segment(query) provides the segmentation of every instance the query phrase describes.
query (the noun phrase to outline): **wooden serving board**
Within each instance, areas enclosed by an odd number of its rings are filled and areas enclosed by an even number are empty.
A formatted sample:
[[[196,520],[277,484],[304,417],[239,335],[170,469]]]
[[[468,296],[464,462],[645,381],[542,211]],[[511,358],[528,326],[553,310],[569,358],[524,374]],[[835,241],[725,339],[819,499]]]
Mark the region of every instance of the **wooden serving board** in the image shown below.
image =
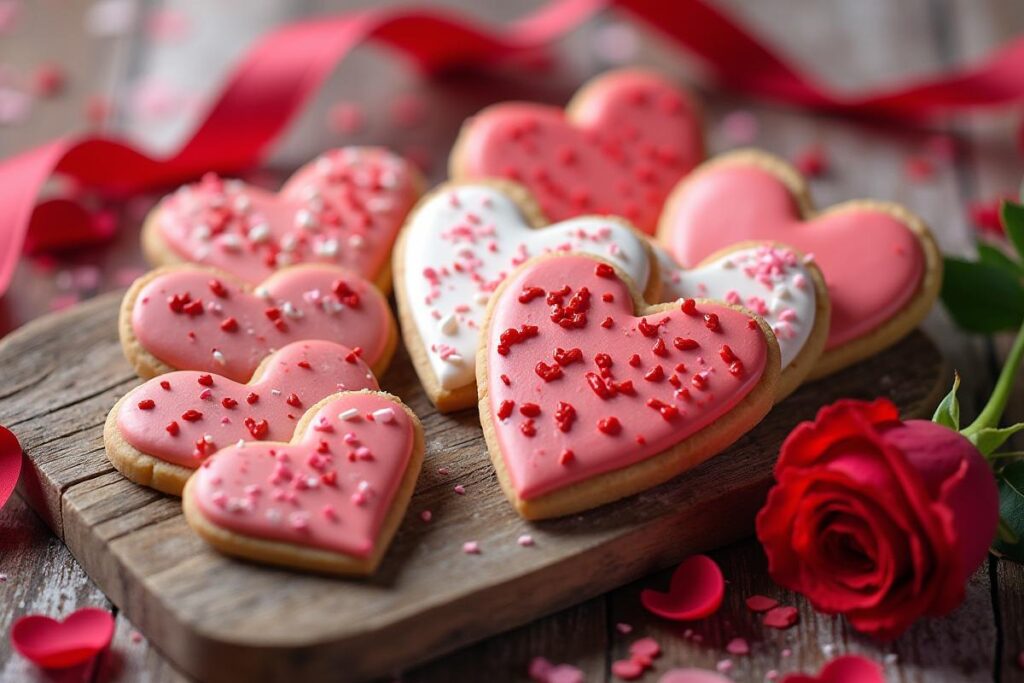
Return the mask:
[[[423,395],[406,354],[400,352],[381,386],[403,398],[421,417],[426,431],[426,464],[408,513],[377,575],[368,580],[342,580],[267,568],[229,559],[209,549],[184,523],[179,500],[127,482],[106,461],[102,438],[103,419],[116,400],[138,382],[121,353],[115,325],[120,296],[112,294],[30,324],[0,342],[0,422],[12,428],[25,447],[27,462],[20,491],[67,545],[92,578],[163,653],[189,673],[203,680],[359,680],[386,674],[581,601],[702,550],[723,545],[751,532],[753,518],[771,481],[771,469],[781,440],[797,422],[811,418],[820,406],[841,397],[890,396],[907,415],[922,415],[932,410],[950,375],[936,348],[918,332],[884,354],[796,392],[731,449],[677,479],[645,493],[580,515],[535,524],[520,520],[502,494],[490,466],[476,416],[471,410],[452,416],[438,415]],[[481,555],[465,555],[460,548],[470,539],[479,542]],[[519,547],[516,539],[525,532],[534,536],[535,547]],[[433,512],[430,524],[419,519],[423,509]],[[455,484],[465,486],[465,496],[453,493]]]

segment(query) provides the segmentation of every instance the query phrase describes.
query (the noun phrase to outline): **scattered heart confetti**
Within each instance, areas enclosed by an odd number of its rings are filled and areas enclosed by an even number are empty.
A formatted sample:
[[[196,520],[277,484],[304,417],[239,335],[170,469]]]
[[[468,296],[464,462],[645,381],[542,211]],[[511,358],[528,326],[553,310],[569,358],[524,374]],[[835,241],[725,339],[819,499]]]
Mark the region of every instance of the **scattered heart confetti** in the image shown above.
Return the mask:
[[[732,683],[732,680],[711,671],[701,669],[689,668],[684,669],[674,669],[667,672],[660,678],[659,683]]]
[[[797,623],[799,615],[798,611],[795,607],[787,606],[781,606],[770,609],[765,615],[763,621],[765,626],[778,629],[786,629],[791,627]]]
[[[730,640],[726,647],[726,651],[734,655],[744,655],[749,654],[750,650],[748,642],[743,638],[738,637]]]
[[[829,661],[822,669],[817,677],[806,674],[790,674],[783,679],[783,683],[885,683],[885,679],[882,669],[876,662],[857,655],[845,655]]]
[[[0,426],[0,510],[5,505],[16,487],[20,473],[22,458],[22,449],[16,437],[7,428]]]
[[[643,675],[645,668],[641,662],[631,659],[619,660],[612,663],[611,667],[611,671],[613,675],[622,680],[630,681],[638,679]]]
[[[77,610],[61,622],[44,615],[28,615],[17,620],[11,629],[11,642],[20,654],[42,668],[66,668],[86,662],[108,646],[114,633],[114,619],[110,612],[98,608],[88,607]]]
[[[746,599],[745,603],[750,610],[754,612],[765,612],[777,606],[779,601],[763,595],[752,595]]]
[[[684,560],[674,572],[670,584],[669,592],[664,593],[648,589],[643,590],[640,597],[642,603],[647,610],[664,618],[682,621],[700,619],[713,614],[721,604],[724,593],[724,581],[720,568],[711,558],[704,555],[696,555]]]

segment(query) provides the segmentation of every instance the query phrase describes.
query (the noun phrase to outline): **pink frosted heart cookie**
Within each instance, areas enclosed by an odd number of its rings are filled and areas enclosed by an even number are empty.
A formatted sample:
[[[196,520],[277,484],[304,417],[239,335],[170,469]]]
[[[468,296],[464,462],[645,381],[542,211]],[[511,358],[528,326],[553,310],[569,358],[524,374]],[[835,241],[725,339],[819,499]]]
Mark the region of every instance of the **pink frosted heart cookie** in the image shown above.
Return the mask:
[[[769,242],[735,244],[710,256],[693,269],[682,269],[662,246],[655,245],[654,251],[658,260],[661,285],[660,301],[673,301],[689,298],[707,298],[745,307],[762,317],[771,327],[780,347],[783,371],[778,387],[778,401],[794,391],[814,367],[824,348],[829,328],[830,308],[828,293],[823,277],[813,261],[786,246]]]
[[[305,410],[325,397],[338,392],[378,388],[377,381],[368,366],[347,347],[331,342],[313,340],[292,343],[266,357],[247,384],[242,384],[222,376],[198,371],[177,371],[154,378],[134,389],[117,402],[105,421],[104,436],[107,457],[124,476],[136,483],[179,496],[187,478],[217,449],[242,441],[282,441],[290,439],[295,427]]]
[[[571,251],[599,255],[615,263],[652,299],[657,296],[658,283],[647,240],[619,218],[584,216],[549,225],[524,187],[501,180],[446,184],[428,195],[411,213],[395,251],[395,290],[405,342],[428,396],[443,412],[469,407],[476,403],[475,359],[480,327],[489,297],[510,272],[534,255]]]
[[[183,507],[188,523],[202,538],[222,552],[258,562],[346,575],[368,575],[375,571],[403,517],[422,465],[424,445],[422,426],[416,416],[398,398],[382,392],[361,391],[331,395],[310,408],[298,424],[291,442],[262,442],[233,445],[214,453],[187,482],[183,494]]]
[[[196,370],[219,374],[237,382],[247,382],[266,355],[295,341],[322,340],[347,345],[370,366],[376,376],[383,375],[397,343],[394,321],[385,297],[372,284],[354,274],[332,266],[313,264],[293,267],[276,272],[255,288],[225,273],[191,265],[171,266],[151,271],[134,282],[124,297],[120,311],[119,334],[127,359],[141,377],[148,378],[174,370]]]
[[[941,284],[942,261],[938,248],[922,220],[897,204],[862,200],[846,202],[817,214],[811,207],[807,184],[792,166],[777,158],[759,151],[746,150],[723,155],[701,166],[678,185],[667,203],[659,226],[658,238],[684,267],[695,265],[713,253],[738,242],[750,240],[777,240],[813,257],[825,276],[831,303],[831,319],[826,349],[810,376],[821,377],[876,353],[899,340],[918,324],[933,305]]]
[[[735,306],[694,299],[648,307],[621,272],[607,262],[584,255],[540,256],[524,265],[503,283],[488,310],[477,365],[481,420],[490,455],[502,487],[521,515],[531,519],[559,516],[591,508],[646,489],[674,477],[722,450],[759,422],[772,405],[780,370],[779,347],[766,323]]]
[[[643,232],[653,234],[662,204],[674,184],[704,158],[698,110],[687,93],[661,76],[644,70],[629,69],[607,73],[592,80],[579,91],[565,110],[551,106],[520,102],[502,103],[486,108],[465,123],[450,156],[450,175],[454,180],[507,179],[524,184],[536,198],[545,214],[552,222],[587,214],[623,216]]]
[[[278,269],[299,263],[325,263],[343,267],[374,282],[384,291],[390,286],[390,250],[406,214],[418,197],[424,183],[412,164],[383,148],[349,147],[328,151],[298,170],[277,194],[236,180],[226,180],[208,173],[200,182],[184,186],[162,200],[153,210],[144,224],[142,244],[148,260],[156,266],[192,262],[217,268],[255,285]]]

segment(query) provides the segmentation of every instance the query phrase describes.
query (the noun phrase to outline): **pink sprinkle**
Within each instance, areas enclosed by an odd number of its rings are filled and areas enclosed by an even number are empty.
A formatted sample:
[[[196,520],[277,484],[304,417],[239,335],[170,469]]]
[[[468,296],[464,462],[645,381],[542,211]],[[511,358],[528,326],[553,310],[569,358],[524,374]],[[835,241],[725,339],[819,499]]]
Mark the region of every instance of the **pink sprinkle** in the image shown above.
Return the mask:
[[[730,671],[733,667],[733,662],[729,659],[724,659],[717,662],[716,667],[717,670],[722,673],[726,673]]]
[[[774,681],[778,679],[780,674],[777,670],[774,669],[766,671],[765,678],[768,681]]]
[[[463,485],[459,484],[454,486],[454,492],[459,495],[464,495],[465,493],[465,489]]]
[[[658,657],[661,653],[661,649],[657,641],[650,637],[646,637],[636,641],[631,645],[629,650],[631,654],[646,657],[652,659]]]
[[[423,510],[420,514],[420,519],[425,523],[431,522],[432,518],[432,512],[429,510]]]
[[[792,650],[788,648],[784,648],[780,653],[782,657],[787,658],[791,656],[792,654]]]
[[[547,677],[546,683],[585,683],[585,679],[581,670],[573,666],[566,664],[561,664],[552,668]]]
[[[737,637],[730,640],[726,647],[727,652],[734,655],[745,655],[749,653],[749,643],[743,638]]]
[[[449,472],[448,468],[444,467],[440,467],[436,470],[438,475],[444,476],[448,476]]]
[[[133,631],[130,637],[132,643],[138,643],[142,642],[143,638],[142,634],[137,631]]]
[[[474,541],[468,541],[463,544],[462,550],[466,554],[480,554],[481,552],[478,542]]]
[[[639,679],[644,674],[644,667],[642,663],[631,659],[619,660],[612,663],[611,667],[611,671],[613,675],[622,680],[630,681]]]
[[[550,661],[543,657],[537,656],[532,659],[529,665],[528,671],[528,675],[531,680],[540,683],[546,683],[553,666]]]
[[[27,119],[30,113],[32,104],[32,97],[26,93],[16,89],[7,87],[0,87],[0,125],[17,124],[22,122]]]
[[[531,535],[527,534],[519,536],[517,540],[518,545],[525,547],[529,547],[534,545],[534,541]]]
[[[617,631],[621,634],[626,635],[632,632],[633,628],[629,623],[620,622],[616,624]]]
[[[759,123],[755,115],[748,111],[742,110],[737,110],[726,115],[721,121],[721,132],[729,144],[736,145],[743,145],[750,144],[757,138],[759,131]]]
[[[346,135],[351,135],[360,131],[364,124],[364,114],[362,108],[359,104],[348,102],[338,102],[331,107],[328,113],[328,126],[331,131]]]

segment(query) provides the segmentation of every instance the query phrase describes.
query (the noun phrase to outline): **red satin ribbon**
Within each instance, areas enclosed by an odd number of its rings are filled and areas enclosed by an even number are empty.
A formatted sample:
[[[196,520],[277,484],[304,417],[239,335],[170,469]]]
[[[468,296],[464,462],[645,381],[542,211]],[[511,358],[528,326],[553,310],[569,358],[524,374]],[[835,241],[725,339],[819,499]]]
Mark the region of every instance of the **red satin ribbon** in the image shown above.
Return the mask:
[[[228,174],[258,165],[272,142],[349,51],[369,39],[393,47],[427,74],[449,68],[487,65],[545,48],[608,6],[620,7],[665,34],[698,57],[723,84],[756,97],[850,115],[916,119],[968,108],[1019,103],[1024,97],[1024,39],[1017,40],[974,67],[870,93],[841,96],[819,86],[732,19],[702,0],[554,0],[546,8],[498,30],[483,27],[456,15],[432,10],[406,9],[377,10],[297,22],[272,31],[254,44],[240,61],[194,134],[176,153],[162,160],[150,157],[126,143],[103,137],[60,138],[0,163],[0,293],[6,290],[22,248],[39,249],[80,244],[107,235],[76,202],[60,199],[37,204],[44,182],[56,172],[74,178],[80,185],[110,196],[125,196],[148,189],[187,181],[209,169]]]

